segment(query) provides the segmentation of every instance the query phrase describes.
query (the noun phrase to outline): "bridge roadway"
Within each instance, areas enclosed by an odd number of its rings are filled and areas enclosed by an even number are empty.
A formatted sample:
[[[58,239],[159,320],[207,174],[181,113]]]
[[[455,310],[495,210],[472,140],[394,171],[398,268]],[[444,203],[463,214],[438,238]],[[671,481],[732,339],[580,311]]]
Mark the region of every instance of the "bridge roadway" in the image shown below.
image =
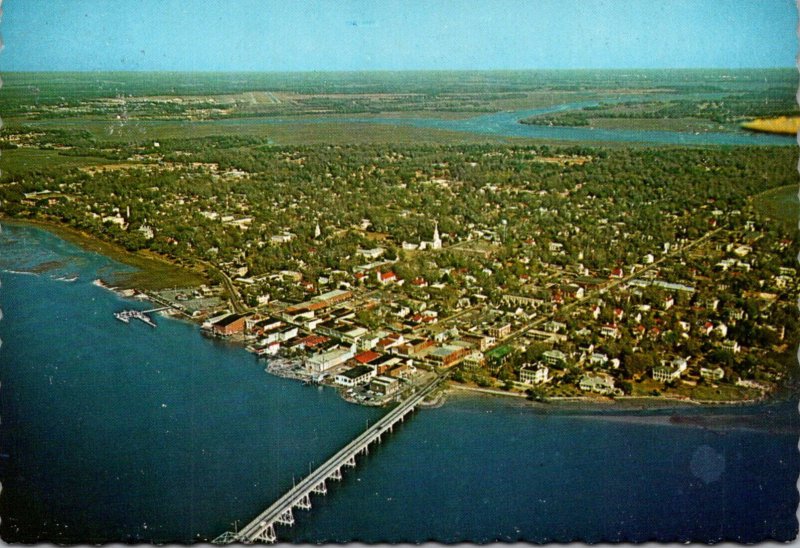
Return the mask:
[[[310,493],[323,494],[327,493],[326,480],[342,480],[341,470],[343,466],[355,467],[355,457],[360,453],[367,453],[369,445],[376,441],[380,442],[381,436],[388,431],[408,414],[448,376],[449,371],[440,375],[392,410],[339,451],[281,497],[238,532],[225,532],[214,540],[214,544],[243,543],[273,543],[277,541],[275,530],[275,523],[290,525],[294,524],[293,508],[301,508],[307,510],[311,508]]]

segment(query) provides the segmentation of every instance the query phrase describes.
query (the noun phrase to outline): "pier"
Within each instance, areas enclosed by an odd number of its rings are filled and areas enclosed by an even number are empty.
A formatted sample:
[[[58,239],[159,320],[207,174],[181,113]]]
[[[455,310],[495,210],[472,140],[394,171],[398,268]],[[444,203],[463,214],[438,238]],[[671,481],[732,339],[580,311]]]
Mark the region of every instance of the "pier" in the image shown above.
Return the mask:
[[[311,510],[311,494],[326,495],[328,481],[340,481],[343,477],[343,468],[357,466],[356,457],[360,454],[368,454],[370,445],[376,442],[380,443],[383,436],[393,431],[394,424],[402,422],[450,373],[443,373],[405,400],[322,464],[239,531],[227,531],[213,540],[213,544],[248,543],[277,543],[276,524],[290,526],[294,524],[294,509]]]
[[[120,312],[116,312],[114,315],[116,319],[125,323],[129,323],[130,319],[137,319],[152,327],[156,327],[156,325],[147,314],[169,309],[171,307],[163,307],[143,311],[135,310],[125,310]]]

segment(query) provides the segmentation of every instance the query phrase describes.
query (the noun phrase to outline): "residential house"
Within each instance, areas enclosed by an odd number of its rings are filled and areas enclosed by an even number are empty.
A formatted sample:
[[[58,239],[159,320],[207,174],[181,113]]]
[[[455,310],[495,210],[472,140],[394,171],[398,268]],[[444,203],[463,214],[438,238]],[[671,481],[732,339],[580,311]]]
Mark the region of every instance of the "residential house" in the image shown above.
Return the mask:
[[[549,381],[549,369],[544,363],[539,362],[532,364],[524,364],[519,372],[520,382],[531,385],[545,383]]]

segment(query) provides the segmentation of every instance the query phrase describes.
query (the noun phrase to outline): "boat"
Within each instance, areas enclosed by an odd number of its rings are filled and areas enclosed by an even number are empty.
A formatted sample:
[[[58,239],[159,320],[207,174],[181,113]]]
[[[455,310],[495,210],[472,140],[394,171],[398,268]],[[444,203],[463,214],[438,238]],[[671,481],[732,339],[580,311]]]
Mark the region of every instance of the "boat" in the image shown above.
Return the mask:
[[[129,316],[126,311],[121,311],[123,312],[117,312],[113,314],[116,319],[125,323],[129,323]]]
[[[127,310],[123,311],[114,313],[115,318],[129,324],[130,318],[137,319],[148,325],[155,328],[157,325],[147,314],[141,311],[137,310]]]

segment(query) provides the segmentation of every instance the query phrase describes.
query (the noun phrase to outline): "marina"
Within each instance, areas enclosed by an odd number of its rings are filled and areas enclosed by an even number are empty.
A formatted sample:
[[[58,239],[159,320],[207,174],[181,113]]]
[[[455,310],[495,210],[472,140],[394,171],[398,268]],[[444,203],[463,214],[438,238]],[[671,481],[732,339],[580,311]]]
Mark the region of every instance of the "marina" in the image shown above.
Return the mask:
[[[129,323],[131,319],[137,319],[154,328],[158,326],[148,315],[149,313],[153,313],[165,310],[171,307],[163,307],[154,309],[142,311],[133,309],[125,310],[114,313],[114,317],[118,320],[124,323]]]

